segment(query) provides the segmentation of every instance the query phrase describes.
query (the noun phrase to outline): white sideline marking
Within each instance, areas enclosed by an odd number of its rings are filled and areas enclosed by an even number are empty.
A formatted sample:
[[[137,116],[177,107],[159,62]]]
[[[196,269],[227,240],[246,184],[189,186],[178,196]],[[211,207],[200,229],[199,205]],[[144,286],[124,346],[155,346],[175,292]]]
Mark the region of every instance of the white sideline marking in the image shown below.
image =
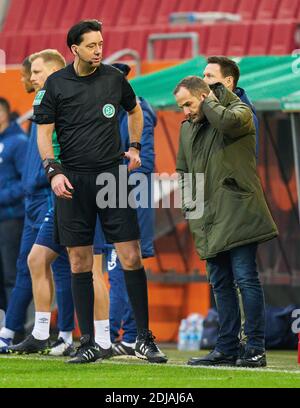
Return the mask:
[[[293,374],[300,375],[300,369],[290,370],[283,369],[277,368],[268,368],[271,367],[277,367],[275,366],[270,366],[266,368],[249,368],[243,367],[211,366],[203,366],[199,367],[193,366],[189,366],[184,364],[172,363],[172,361],[166,364],[159,364],[143,362],[140,358],[136,364],[131,361],[134,359],[129,359],[131,360],[130,365],[134,366],[144,364],[149,364],[149,366],[174,367],[180,367],[186,369],[190,369],[199,370],[203,369],[210,370],[240,371],[253,372],[265,372]],[[57,361],[65,361],[68,359],[64,357],[44,356],[35,357],[28,355],[0,355],[0,358],[7,358],[16,359],[31,360],[40,361],[38,360]],[[120,357],[114,357],[113,359],[105,360],[98,360],[93,363],[88,363],[91,364],[100,363],[105,364],[109,364],[120,365],[125,363],[124,358],[123,361],[117,360]]]

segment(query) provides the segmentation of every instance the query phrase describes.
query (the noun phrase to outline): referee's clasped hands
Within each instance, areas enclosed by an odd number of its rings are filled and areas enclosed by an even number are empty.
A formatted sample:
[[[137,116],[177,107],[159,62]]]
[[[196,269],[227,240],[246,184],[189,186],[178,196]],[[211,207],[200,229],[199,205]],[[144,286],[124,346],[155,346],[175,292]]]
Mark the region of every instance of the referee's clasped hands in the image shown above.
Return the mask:
[[[57,174],[57,175],[53,177],[51,181],[51,185],[52,189],[58,198],[68,199],[72,199],[72,196],[74,189],[67,177],[62,174]]]
[[[128,148],[130,149],[126,152],[124,152],[124,157],[128,159],[129,160],[128,169],[130,171],[132,171],[140,167],[141,167],[141,160],[138,149],[133,148]]]

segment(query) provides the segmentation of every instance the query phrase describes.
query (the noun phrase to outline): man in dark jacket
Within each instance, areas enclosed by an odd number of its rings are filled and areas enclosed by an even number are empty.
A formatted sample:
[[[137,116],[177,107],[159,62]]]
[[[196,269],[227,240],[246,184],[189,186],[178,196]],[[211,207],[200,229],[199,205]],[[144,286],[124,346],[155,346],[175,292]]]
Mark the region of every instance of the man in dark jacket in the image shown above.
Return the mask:
[[[209,85],[217,83],[221,83],[230,90],[234,93],[246,104],[251,108],[256,131],[256,156],[258,156],[259,144],[259,125],[257,116],[256,111],[252,103],[249,99],[244,89],[237,86],[240,76],[240,71],[238,66],[236,62],[226,57],[222,56],[212,56],[207,59],[207,65],[204,70],[203,77],[204,81]]]
[[[204,81],[209,85],[212,85],[216,83],[221,83],[237,95],[241,100],[243,102],[251,108],[256,131],[256,156],[258,159],[259,145],[259,125],[256,111],[252,103],[248,97],[245,90],[237,86],[240,78],[240,69],[235,61],[224,56],[212,56],[207,59],[207,65],[204,70],[203,77]],[[241,314],[241,332],[240,334],[241,344],[242,349],[247,340],[244,331],[244,310],[240,293],[237,287]]]
[[[4,309],[9,300],[10,294],[14,286],[16,277],[16,263],[19,251],[20,241],[23,227],[24,211],[24,193],[21,180],[25,159],[28,142],[26,135],[16,122],[10,122],[10,107],[8,102],[5,98],[0,98],[0,260],[2,260],[2,269],[5,293],[5,299],[1,299]]]
[[[176,169],[185,190],[185,174],[192,174],[192,185],[196,186],[197,174],[204,174],[204,212],[196,217],[189,216],[190,226],[197,250],[202,259],[206,259],[210,282],[213,288],[220,320],[220,330],[215,350],[204,357],[190,359],[188,364],[197,366],[212,365],[266,366],[265,349],[264,298],[256,267],[256,253],[258,244],[278,236],[278,232],[266,203],[256,168],[255,145],[256,133],[251,110],[233,93],[222,84],[211,85],[214,93],[200,77],[186,77],[177,86],[174,92],[178,106],[182,108],[188,119],[182,123]],[[241,291],[245,312],[245,331],[247,342],[244,354],[238,359],[240,321],[240,314],[235,282]],[[193,214],[193,206],[189,203],[189,207],[184,209]],[[194,187],[192,193],[193,200],[198,191]]]

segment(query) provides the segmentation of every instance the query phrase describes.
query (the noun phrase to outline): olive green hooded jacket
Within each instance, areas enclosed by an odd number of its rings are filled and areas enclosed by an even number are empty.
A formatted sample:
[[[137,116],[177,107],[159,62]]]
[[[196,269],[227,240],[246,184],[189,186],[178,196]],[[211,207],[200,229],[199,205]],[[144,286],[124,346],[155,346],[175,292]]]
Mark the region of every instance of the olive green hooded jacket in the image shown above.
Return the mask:
[[[206,118],[203,122],[195,123],[184,121],[181,128],[179,147],[176,169],[180,176],[180,184],[183,190],[190,190],[192,199],[196,199],[196,183],[198,191],[204,188],[203,213],[193,219],[193,208],[185,199],[183,210],[188,210],[190,227],[198,253],[202,259],[207,259],[215,256],[219,253],[240,246],[256,242],[260,243],[271,239],[277,236],[278,232],[265,200],[261,185],[256,169],[255,142],[255,128],[250,108],[245,104],[233,93],[222,85],[219,84],[213,88],[218,100],[208,96],[203,103],[201,109]],[[196,173],[204,173],[204,182],[202,187],[196,180]],[[183,177],[183,173],[192,173],[192,184],[187,182]]]

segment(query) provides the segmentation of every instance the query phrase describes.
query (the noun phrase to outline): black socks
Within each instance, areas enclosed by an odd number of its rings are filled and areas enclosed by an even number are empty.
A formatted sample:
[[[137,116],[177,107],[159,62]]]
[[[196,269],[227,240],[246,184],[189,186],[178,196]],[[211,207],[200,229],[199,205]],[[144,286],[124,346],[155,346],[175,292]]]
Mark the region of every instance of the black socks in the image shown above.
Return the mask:
[[[94,345],[94,295],[93,280],[93,276],[92,272],[85,272],[83,273],[72,273],[72,289],[73,299],[78,321],[79,326],[82,336],[89,335],[90,337],[90,343]]]
[[[131,303],[137,326],[138,335],[148,330],[149,322],[148,304],[147,281],[146,274],[143,266],[141,269],[135,270],[124,270],[124,275],[129,299]]]
[[[94,344],[94,299],[93,276],[92,272],[85,272],[83,273],[72,273],[72,293],[79,326],[82,336],[89,335],[91,344]],[[128,294],[133,310],[137,326],[138,335],[148,330],[149,324],[148,304],[147,281],[146,274],[143,267],[137,270],[124,270],[124,275]]]

